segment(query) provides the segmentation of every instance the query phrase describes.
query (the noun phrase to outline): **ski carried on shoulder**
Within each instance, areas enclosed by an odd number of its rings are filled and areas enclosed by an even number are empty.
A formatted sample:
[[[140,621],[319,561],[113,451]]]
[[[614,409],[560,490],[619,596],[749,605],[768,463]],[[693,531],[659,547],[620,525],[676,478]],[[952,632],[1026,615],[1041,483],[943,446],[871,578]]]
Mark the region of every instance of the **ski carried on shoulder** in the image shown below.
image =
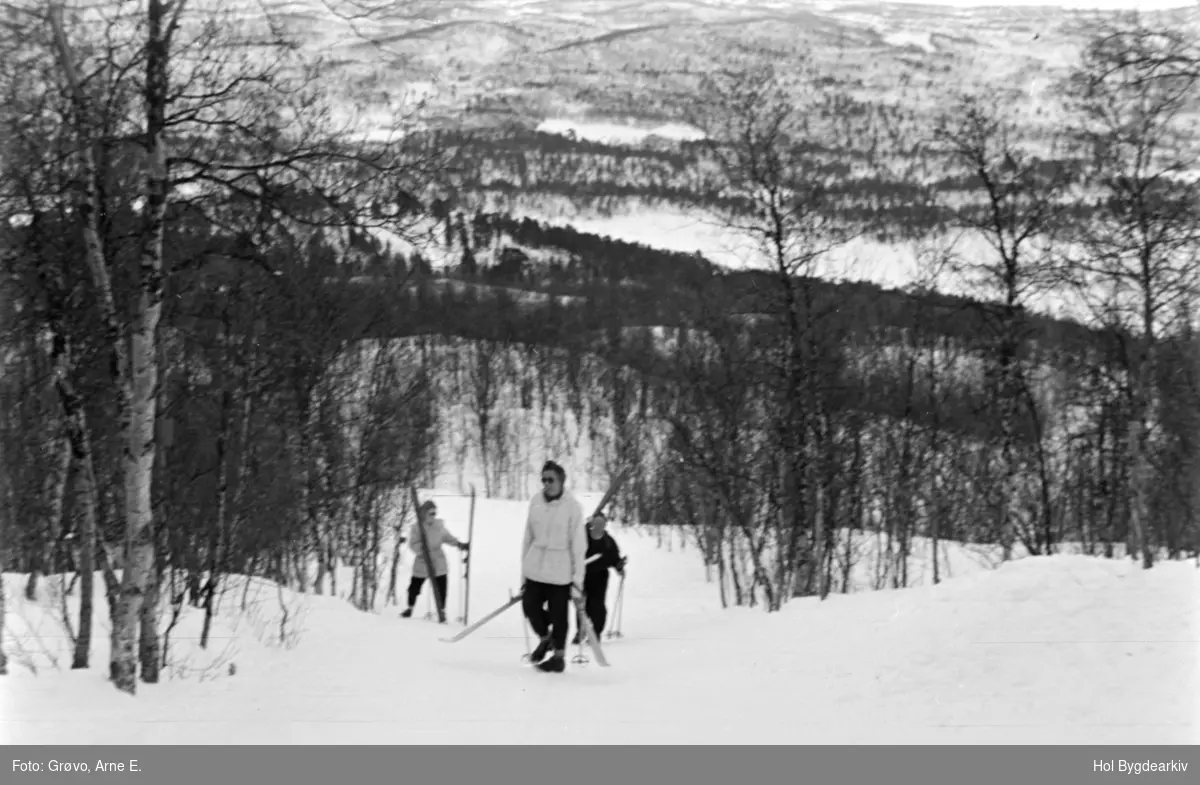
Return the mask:
[[[446,638],[440,638],[442,642],[452,643],[460,641],[500,615],[508,609],[521,602],[522,598],[521,593],[518,593],[498,608],[462,630],[453,636]]]
[[[604,510],[606,506],[610,503],[622,486],[632,470],[627,468],[618,473],[606,493],[593,512],[591,517],[601,514]]]

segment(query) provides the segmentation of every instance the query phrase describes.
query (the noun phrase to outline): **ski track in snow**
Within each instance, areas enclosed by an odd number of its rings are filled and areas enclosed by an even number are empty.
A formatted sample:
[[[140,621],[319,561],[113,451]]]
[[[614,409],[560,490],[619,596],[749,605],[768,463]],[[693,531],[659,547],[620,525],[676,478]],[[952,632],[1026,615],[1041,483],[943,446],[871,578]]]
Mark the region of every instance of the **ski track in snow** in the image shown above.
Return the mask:
[[[519,660],[525,649],[521,612],[516,607],[457,644],[440,642],[459,627],[398,618],[398,607],[362,614],[338,597],[285,594],[301,636],[293,648],[264,645],[278,623],[276,590],[262,589],[258,627],[227,612],[220,618],[208,653],[195,648],[201,613],[191,610],[171,634],[175,651],[212,679],[165,677],[159,686],[140,685],[136,699],[119,694],[106,683],[107,617],[98,580],[96,637],[91,670],[72,673],[53,598],[34,605],[23,600],[23,576],[7,575],[9,614],[5,628],[11,675],[0,679],[0,741],[9,744],[494,744],[1197,743],[1200,570],[1192,563],[1165,563],[1146,573],[1130,561],[1073,556],[1035,557],[955,576],[937,586],[794,600],[777,614],[749,608],[721,609],[716,584],[708,584],[696,549],[658,548],[653,534],[613,527],[629,562],[621,640],[603,639],[612,668],[569,663],[565,674],[541,674]],[[477,506],[470,609],[474,621],[502,604],[519,579],[517,554],[525,505],[480,499]],[[454,534],[465,535],[468,498],[438,496],[440,513]],[[461,566],[451,553],[449,617],[460,614]],[[22,665],[40,648],[60,656],[60,671],[43,654],[38,677]],[[396,587],[402,594],[413,558],[406,551]],[[610,623],[619,579],[614,574],[609,591]],[[224,607],[236,607],[241,592],[229,590]],[[351,582],[347,571],[338,580],[342,593]],[[428,608],[422,595],[415,616]]]

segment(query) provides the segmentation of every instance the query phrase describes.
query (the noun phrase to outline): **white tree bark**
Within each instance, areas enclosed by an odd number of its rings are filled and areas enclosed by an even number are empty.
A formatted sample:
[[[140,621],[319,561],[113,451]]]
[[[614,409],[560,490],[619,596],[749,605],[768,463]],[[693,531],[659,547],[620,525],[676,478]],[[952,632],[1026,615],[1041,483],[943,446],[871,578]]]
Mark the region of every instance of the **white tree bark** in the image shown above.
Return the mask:
[[[139,266],[139,290],[132,321],[129,375],[123,380],[130,410],[125,432],[124,478],[125,492],[125,544],[126,562],[113,630],[111,670],[116,688],[133,694],[136,690],[139,629],[148,581],[153,579],[154,556],[153,515],[151,491],[156,450],[155,431],[159,370],[158,327],[162,309],[164,222],[168,188],[166,157],[163,135],[167,97],[167,67],[169,36],[166,4],[159,0],[149,0],[147,7],[146,76],[146,135],[148,172],[145,187],[144,241]]]
[[[6,595],[2,574],[0,574],[0,675],[7,675],[7,656],[4,651],[3,643],[4,639],[4,630],[6,607],[5,599]],[[2,537],[4,531],[0,530],[0,537]]]
[[[99,293],[106,324],[114,350],[125,450],[123,458],[125,531],[121,590],[113,609],[110,676],[119,691],[136,693],[139,624],[147,581],[151,578],[154,560],[151,485],[156,448],[154,431],[158,380],[158,325],[162,307],[164,218],[168,189],[166,158],[163,136],[167,98],[167,64],[171,26],[184,5],[182,0],[170,9],[162,0],[149,0],[147,7],[146,70],[145,90],[147,173],[145,193],[143,245],[139,267],[139,290],[129,323],[129,351],[113,291],[99,227],[99,175],[95,151],[99,129],[93,124],[90,108],[65,31],[61,5],[54,5],[49,16],[62,70],[72,92],[83,171],[83,197],[80,205],[87,262]]]

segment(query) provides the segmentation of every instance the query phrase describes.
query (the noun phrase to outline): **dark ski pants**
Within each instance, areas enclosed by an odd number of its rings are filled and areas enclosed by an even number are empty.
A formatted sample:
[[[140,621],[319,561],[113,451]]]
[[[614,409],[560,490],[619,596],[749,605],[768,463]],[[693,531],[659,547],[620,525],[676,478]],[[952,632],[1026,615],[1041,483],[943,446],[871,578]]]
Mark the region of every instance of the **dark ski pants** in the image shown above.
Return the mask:
[[[523,611],[535,634],[540,638],[544,638],[548,635],[552,635],[552,645],[556,651],[566,650],[568,630],[568,610],[570,603],[570,585],[555,585],[526,580],[522,598]]]
[[[447,595],[447,575],[439,575],[434,578],[437,589],[437,593],[435,593],[435,603],[440,598],[440,603],[438,603],[438,608],[441,612],[445,610],[445,602]],[[408,601],[408,607],[412,608],[414,606],[426,579],[421,577],[413,576],[410,582],[407,593]]]
[[[592,577],[587,577],[584,582],[585,606],[585,611],[593,627],[595,633],[598,637],[604,629],[607,619],[606,596],[609,579],[608,571],[606,569],[602,574]],[[579,630],[582,634],[582,626]]]

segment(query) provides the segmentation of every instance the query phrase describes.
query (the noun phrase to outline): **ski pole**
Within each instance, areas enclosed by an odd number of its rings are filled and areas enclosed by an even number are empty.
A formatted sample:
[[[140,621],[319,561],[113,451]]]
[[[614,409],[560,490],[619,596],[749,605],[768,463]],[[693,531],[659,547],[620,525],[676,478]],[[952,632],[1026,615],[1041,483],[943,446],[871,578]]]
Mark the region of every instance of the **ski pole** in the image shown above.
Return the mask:
[[[610,639],[616,637],[620,622],[620,616],[622,596],[621,588],[619,584],[617,595],[614,604],[612,617],[609,629],[605,634]]]
[[[475,514],[476,490],[472,483],[471,488],[471,498],[468,527],[467,542],[468,550],[464,552],[463,567],[462,614],[462,621],[464,625],[468,624],[469,599],[470,591],[470,565],[471,553],[470,549],[473,545],[473,533]]]
[[[625,576],[622,574],[619,589],[619,616],[617,630],[617,637],[623,637],[624,603],[624,590]]]
[[[530,661],[532,652],[530,644],[528,620],[525,615],[524,607],[522,607],[522,627],[524,636],[526,652],[522,657],[522,661]]]
[[[465,624],[465,616],[466,612],[465,603],[467,573],[466,560],[468,557],[464,553],[462,568],[460,587],[460,601],[459,599],[460,613],[456,621]]]
[[[468,573],[467,560],[471,557],[468,555],[462,557],[462,593],[462,597],[457,601],[462,610],[462,620],[463,625],[467,623],[467,589]]]
[[[611,638],[619,638],[624,636],[620,629],[621,623],[623,619],[623,594],[625,577],[622,573],[617,596],[613,627],[607,635]]]

